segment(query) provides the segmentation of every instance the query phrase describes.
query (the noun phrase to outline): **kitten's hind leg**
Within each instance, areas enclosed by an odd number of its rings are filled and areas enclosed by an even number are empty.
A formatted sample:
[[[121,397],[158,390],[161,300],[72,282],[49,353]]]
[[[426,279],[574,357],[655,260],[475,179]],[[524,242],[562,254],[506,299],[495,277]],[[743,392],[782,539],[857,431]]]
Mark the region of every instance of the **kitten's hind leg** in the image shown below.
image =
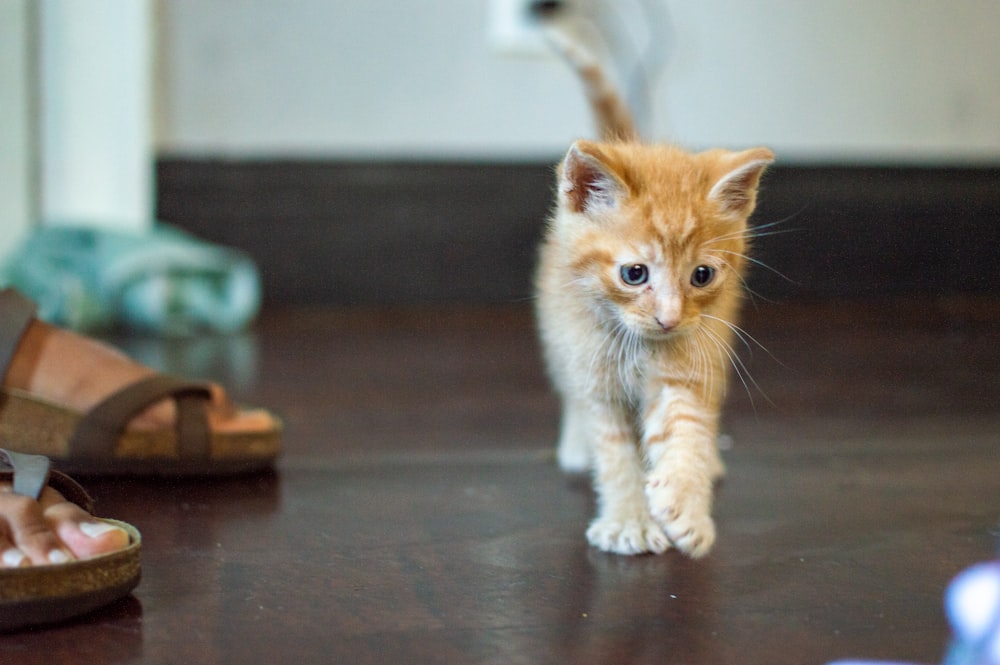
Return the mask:
[[[590,471],[593,465],[593,434],[586,407],[567,401],[564,406],[559,443],[557,449],[557,458],[560,468],[564,471],[570,473],[584,473]]]

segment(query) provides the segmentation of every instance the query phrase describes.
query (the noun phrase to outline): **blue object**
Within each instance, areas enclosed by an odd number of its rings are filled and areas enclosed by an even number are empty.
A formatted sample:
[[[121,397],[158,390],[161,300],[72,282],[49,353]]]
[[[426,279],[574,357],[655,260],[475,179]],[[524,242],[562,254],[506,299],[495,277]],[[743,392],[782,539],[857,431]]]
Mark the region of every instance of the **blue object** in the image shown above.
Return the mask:
[[[953,631],[953,638],[942,665],[1000,665],[1000,562],[995,561],[976,565],[960,573],[949,586],[945,595],[945,609]],[[881,661],[838,661],[828,665],[911,665],[904,663],[893,663]]]
[[[947,655],[944,665],[1000,665],[1000,562],[991,562],[976,565],[962,572],[950,585],[946,594],[946,611],[954,633],[954,638]]]
[[[89,333],[121,325],[138,330],[174,337],[208,332],[230,333],[242,329],[254,319],[260,307],[260,277],[256,266],[246,253],[202,241],[169,225],[158,225],[146,233],[132,233],[71,226],[39,226],[12,255],[0,273],[5,283],[20,290],[38,305],[40,318],[55,324]]]

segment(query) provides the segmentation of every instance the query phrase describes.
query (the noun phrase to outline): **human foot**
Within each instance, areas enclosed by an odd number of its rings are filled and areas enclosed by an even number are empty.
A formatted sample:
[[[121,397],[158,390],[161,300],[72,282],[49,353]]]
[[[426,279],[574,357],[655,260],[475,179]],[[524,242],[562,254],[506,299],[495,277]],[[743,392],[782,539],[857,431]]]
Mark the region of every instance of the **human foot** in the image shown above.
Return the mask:
[[[188,381],[155,372],[103,343],[35,320],[33,305],[14,290],[4,289],[0,291],[0,377],[0,437],[17,442],[23,451],[50,456],[60,468],[86,474],[209,475],[251,472],[271,468],[280,450],[281,422],[266,411],[237,409],[218,385]]]
[[[116,349],[94,340],[34,319],[27,327],[3,379],[3,387],[21,389],[80,412],[85,412],[122,387],[156,374],[153,370],[134,361]],[[277,424],[273,416],[262,410],[239,410],[230,401],[221,387],[213,384],[207,410],[209,426],[214,432],[251,433],[275,428]],[[176,406],[172,399],[158,401],[135,416],[128,426],[138,431],[149,431],[173,425],[176,418]]]
[[[38,500],[13,493],[11,483],[0,483],[0,568],[16,568],[33,565],[57,564],[90,558],[123,549],[130,544],[129,534],[119,526],[95,518],[77,505],[68,501],[61,493],[50,487],[45,488]]]
[[[92,517],[93,502],[81,486],[65,474],[51,469],[50,461],[44,456],[0,449],[0,633],[61,621],[90,612],[126,596],[136,587],[141,577],[141,534],[130,524]]]
[[[0,449],[0,568],[19,568],[32,565],[61,564],[122,550],[131,545],[131,536],[120,524],[94,518],[91,513],[93,502],[82,487],[66,475],[52,470],[49,460],[45,457]]]

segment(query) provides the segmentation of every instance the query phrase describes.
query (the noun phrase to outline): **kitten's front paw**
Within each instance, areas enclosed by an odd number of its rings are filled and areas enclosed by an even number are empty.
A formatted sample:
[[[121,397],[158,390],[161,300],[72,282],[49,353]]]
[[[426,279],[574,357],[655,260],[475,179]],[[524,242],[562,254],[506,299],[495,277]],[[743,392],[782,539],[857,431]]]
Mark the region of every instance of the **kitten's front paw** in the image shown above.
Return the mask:
[[[634,519],[618,520],[606,517],[599,517],[591,524],[587,531],[587,538],[590,544],[604,551],[618,554],[629,555],[648,553],[660,554],[670,548],[670,541],[659,525],[651,519]]]
[[[662,526],[671,543],[678,549],[693,558],[699,558],[707,554],[714,543],[716,535],[715,526],[710,514],[711,500],[711,486],[704,490],[698,489],[675,482],[670,479],[651,478],[647,484],[646,491],[652,517]]]

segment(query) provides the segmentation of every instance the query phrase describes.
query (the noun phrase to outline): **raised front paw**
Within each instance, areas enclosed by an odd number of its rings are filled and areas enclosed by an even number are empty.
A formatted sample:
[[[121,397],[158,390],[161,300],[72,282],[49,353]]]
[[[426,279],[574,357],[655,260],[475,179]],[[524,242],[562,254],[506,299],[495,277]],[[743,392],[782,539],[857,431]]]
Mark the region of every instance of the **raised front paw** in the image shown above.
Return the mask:
[[[670,547],[670,541],[660,526],[650,518],[634,519],[616,519],[608,517],[598,517],[589,527],[586,535],[590,544],[604,551],[624,555],[634,555],[646,553],[661,554]]]
[[[652,517],[661,525],[670,542],[679,550],[693,558],[699,558],[707,554],[714,543],[716,535],[715,525],[711,517],[711,485],[706,488],[678,482],[669,478],[659,478],[653,477],[647,482],[646,492]]]

